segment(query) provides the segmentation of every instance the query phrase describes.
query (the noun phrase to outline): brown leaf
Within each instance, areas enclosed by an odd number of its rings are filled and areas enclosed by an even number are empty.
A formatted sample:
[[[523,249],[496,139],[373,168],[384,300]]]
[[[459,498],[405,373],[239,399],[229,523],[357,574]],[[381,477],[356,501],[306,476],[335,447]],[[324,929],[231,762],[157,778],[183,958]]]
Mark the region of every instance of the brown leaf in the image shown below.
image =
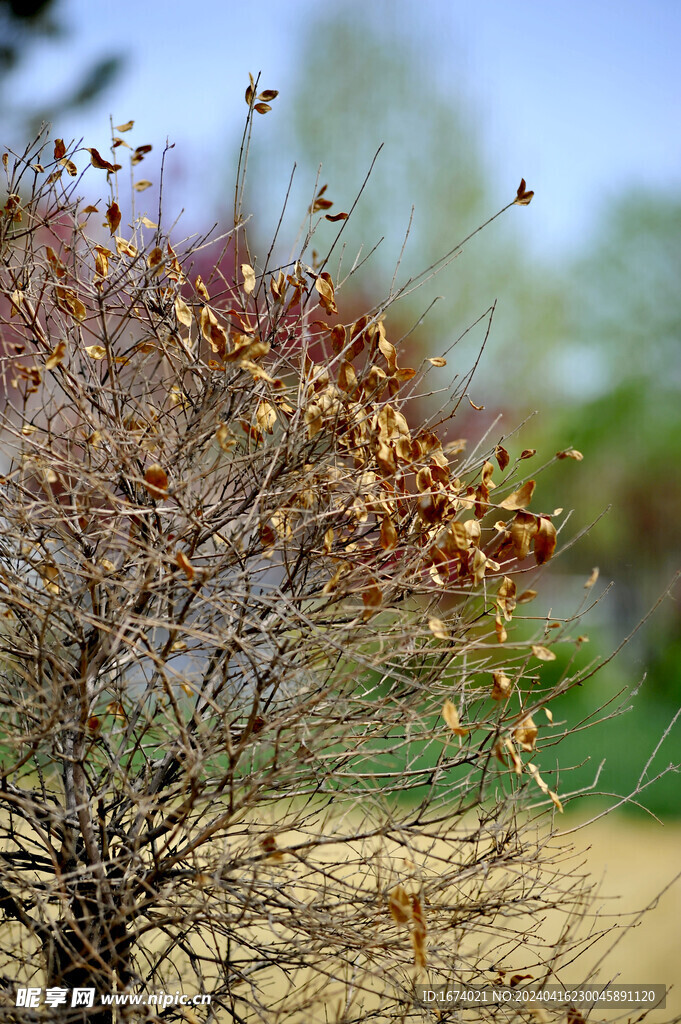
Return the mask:
[[[106,212],[106,223],[110,230],[110,234],[114,236],[121,222],[121,213],[117,203],[114,201],[109,207]]]
[[[259,113],[263,115],[270,111],[272,109],[270,105],[266,103],[262,102],[257,102],[259,103],[254,104],[254,109]]]
[[[57,278],[63,278],[66,274],[66,268],[61,260],[50,246],[45,247],[46,256],[52,270]]]
[[[503,472],[508,465],[510,460],[509,452],[501,445],[497,445],[495,449],[495,454],[500,470]]]
[[[175,557],[176,562],[179,567],[184,573],[190,581],[194,578],[195,572],[194,568],[191,562],[184,552],[180,551],[177,551]]]
[[[414,953],[415,966],[420,969],[425,969],[427,965],[426,950],[426,935],[427,933],[425,919],[421,902],[418,896],[413,896],[411,901],[412,905],[412,919],[413,923],[412,932],[412,945]]]
[[[135,165],[142,161],[145,155],[152,150],[152,146],[148,144],[146,145],[138,146],[135,150],[131,157],[131,163]]]
[[[134,121],[130,120],[125,123],[118,126],[115,126],[115,130],[121,132],[126,132],[132,129],[134,125]]]
[[[503,614],[506,621],[510,621],[517,603],[516,598],[516,586],[514,581],[506,575],[498,588],[496,600],[499,607]]]
[[[527,459],[533,457],[536,453],[536,449],[524,449],[520,455],[520,459]]]
[[[90,153],[92,166],[98,169],[104,169],[108,172],[112,172],[116,169],[115,166],[105,159],[104,159],[96,148],[85,147]]]
[[[55,160],[60,160],[65,157],[66,153],[66,148],[64,143],[61,138],[56,138],[54,144],[54,148],[53,155]]]
[[[545,516],[538,516],[538,529],[534,538],[534,553],[537,564],[541,565],[550,560],[555,551],[557,540],[557,535],[555,527],[549,518]]]
[[[144,475],[144,484],[151,497],[157,499],[161,499],[167,495],[168,481],[168,476],[163,468],[160,464],[156,463],[148,467]]]
[[[330,222],[336,222],[348,219],[349,214],[346,212],[340,212],[334,215],[328,214],[325,215],[325,219]]]
[[[397,546],[398,540],[398,534],[389,515],[385,515],[382,519],[380,529],[380,543],[382,548],[387,551],[392,550]]]
[[[404,889],[401,885],[397,885],[391,892],[388,897],[388,903],[391,915],[397,924],[403,925],[408,924],[412,917],[412,907],[410,899]]]
[[[492,699],[497,700],[503,700],[510,694],[512,686],[512,681],[503,670],[494,670],[492,674],[493,678],[493,684],[491,692]]]
[[[570,448],[565,450],[557,452],[555,456],[559,459],[569,458],[577,461],[582,461],[584,456],[581,452],[573,448]]]
[[[258,95],[258,99],[264,101],[269,102],[275,99],[279,94],[278,90],[274,90],[268,89],[269,90],[264,90]]]
[[[534,191],[527,191],[524,177],[521,181],[517,191],[517,196],[513,203],[520,205],[529,205],[534,195]]]
[[[152,182],[145,179],[143,179],[136,182],[133,186],[135,191],[141,192],[147,189],[152,186]]]

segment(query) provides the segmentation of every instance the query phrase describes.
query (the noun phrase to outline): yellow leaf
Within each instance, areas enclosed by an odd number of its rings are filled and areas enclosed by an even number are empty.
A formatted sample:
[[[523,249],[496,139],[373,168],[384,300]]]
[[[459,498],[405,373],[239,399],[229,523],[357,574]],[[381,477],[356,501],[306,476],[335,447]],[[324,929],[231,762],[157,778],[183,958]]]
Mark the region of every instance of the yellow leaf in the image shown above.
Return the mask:
[[[130,120],[125,123],[117,126],[115,126],[115,130],[121,132],[126,132],[132,129],[134,125],[134,120]]]
[[[133,186],[135,191],[141,192],[151,187],[152,183],[150,180],[143,179],[136,182]]]
[[[454,734],[461,736],[467,735],[469,730],[460,726],[458,711],[453,703],[447,699],[444,704],[442,710],[442,716],[447,724]]]
[[[503,670],[494,670],[492,674],[493,678],[493,685],[491,693],[492,700],[503,700],[510,694],[512,686],[512,680],[507,676]]]
[[[87,314],[86,308],[72,290],[61,287],[56,287],[57,303],[60,308],[68,312],[78,321],[83,321]]]
[[[181,296],[178,295],[175,300],[175,311],[178,322],[187,327],[190,327],[192,323],[193,317],[190,309],[184,301]]]
[[[437,638],[445,641],[449,640],[449,635],[446,626],[441,619],[433,617],[428,620],[428,627],[431,633]]]
[[[535,742],[538,732],[537,728],[531,716],[527,716],[516,728],[513,734],[515,739],[525,751],[530,751],[534,749]]]
[[[256,283],[256,277],[254,269],[248,264],[241,264],[241,271],[244,279],[244,283],[243,287],[246,294],[249,295],[254,291]]]
[[[102,359],[106,358],[107,352],[105,348],[99,345],[93,345],[91,346],[86,346],[85,349],[86,352],[89,357],[95,359]]]
[[[556,458],[561,459],[569,458],[577,461],[582,461],[584,456],[580,451],[570,448],[556,453]]]
[[[542,645],[532,645],[532,654],[538,659],[544,661],[551,661],[556,660],[556,654],[548,648]]]
[[[513,492],[505,499],[499,503],[499,507],[504,509],[511,510],[523,509],[530,503],[536,484],[535,480],[528,480],[518,490]]]
[[[52,351],[45,364],[45,368],[49,371],[58,365],[63,361],[66,351],[66,343],[61,340]]]
[[[117,251],[121,255],[126,255],[134,259],[137,255],[137,248],[130,242],[117,235],[114,239]]]
[[[443,367],[447,365],[447,360],[442,357],[432,357],[427,360],[434,366],[439,367]]]

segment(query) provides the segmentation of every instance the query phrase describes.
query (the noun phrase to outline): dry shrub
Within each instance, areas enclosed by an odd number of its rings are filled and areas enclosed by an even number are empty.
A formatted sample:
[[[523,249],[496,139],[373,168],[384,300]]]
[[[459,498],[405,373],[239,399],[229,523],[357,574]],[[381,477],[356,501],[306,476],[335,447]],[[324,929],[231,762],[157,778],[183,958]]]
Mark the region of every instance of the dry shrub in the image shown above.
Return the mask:
[[[211,1006],[134,1009],[134,1019],[207,1021],[406,1020],[432,1013],[413,1001],[417,981],[485,984],[518,973],[549,981],[580,952],[573,930],[588,906],[590,883],[550,845],[537,822],[562,811],[555,757],[541,755],[564,731],[552,723],[552,701],[595,670],[567,670],[553,686],[542,683],[542,669],[562,648],[579,649],[578,623],[526,614],[538,571],[554,554],[562,516],[536,505],[529,450],[513,452],[513,440],[471,454],[450,425],[471,377],[455,385],[434,421],[424,422],[419,400],[448,378],[439,352],[412,369],[389,337],[389,309],[399,292],[349,324],[343,317],[340,283],[328,259],[306,264],[311,229],[298,259],[280,268],[251,258],[241,211],[246,144],[239,169],[234,231],[216,243],[213,274],[203,281],[192,270],[206,239],[173,246],[159,224],[139,215],[124,223],[116,190],[124,126],[116,130],[111,162],[91,148],[88,174],[106,176],[112,193],[99,211],[77,199],[84,150],[42,140],[20,157],[5,157],[8,187],[1,227],[3,438],[0,610],[2,614],[0,888],[4,1020],[83,1020],[82,1009],[15,1010],[17,986],[93,987],[97,993],[209,992]],[[566,914],[561,936],[548,950],[542,942],[542,921],[553,906]],[[275,98],[251,86],[247,127]],[[308,214],[344,223],[319,190]],[[95,1006],[86,1020],[110,1024],[113,1011]],[[149,148],[132,149],[133,174]],[[513,202],[529,203],[524,181]]]

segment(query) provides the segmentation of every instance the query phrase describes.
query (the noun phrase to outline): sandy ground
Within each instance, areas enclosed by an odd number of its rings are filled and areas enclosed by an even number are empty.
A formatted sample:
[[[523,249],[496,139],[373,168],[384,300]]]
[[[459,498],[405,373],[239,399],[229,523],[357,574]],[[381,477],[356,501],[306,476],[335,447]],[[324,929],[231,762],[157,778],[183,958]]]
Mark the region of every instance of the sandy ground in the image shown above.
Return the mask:
[[[612,817],[593,824],[583,831],[564,838],[582,849],[590,848],[586,856],[588,866],[595,880],[602,879],[599,903],[602,915],[629,914],[635,919],[637,912],[655,901],[657,896],[668,886],[655,905],[632,929],[624,932],[615,948],[607,952],[611,939],[601,949],[585,954],[585,961],[595,962],[604,952],[603,968],[608,975],[619,974],[619,983],[663,983],[674,989],[668,993],[666,1010],[652,1011],[649,1021],[662,1021],[681,1014],[681,878],[670,884],[681,869],[681,822],[662,826],[652,821]],[[575,823],[568,820],[562,826],[569,828]]]

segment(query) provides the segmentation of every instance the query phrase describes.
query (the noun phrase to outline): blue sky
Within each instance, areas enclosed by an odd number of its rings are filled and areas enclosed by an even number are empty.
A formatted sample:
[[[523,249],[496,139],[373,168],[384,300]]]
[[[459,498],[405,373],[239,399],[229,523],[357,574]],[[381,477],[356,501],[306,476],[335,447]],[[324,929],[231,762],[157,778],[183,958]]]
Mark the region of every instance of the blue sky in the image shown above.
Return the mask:
[[[624,188],[647,187],[678,191],[681,186],[681,80],[678,53],[681,30],[681,4],[676,0],[651,0],[645,5],[624,0],[529,0],[521,5],[502,0],[376,0],[366,5],[350,0],[334,4],[349,17],[362,18],[368,9],[391,32],[419,37],[421,70],[425,92],[431,83],[463,93],[477,113],[491,178],[507,181],[509,168],[519,168],[537,194],[527,236],[539,255],[557,256],[580,248],[602,203]],[[183,183],[183,197],[189,218],[207,218],[221,184],[227,154],[241,127],[244,115],[243,92],[249,71],[263,71],[263,84],[280,89],[279,104],[287,103],[287,87],[295,78],[300,36],[318,9],[317,0],[292,0],[280,7],[210,0],[195,5],[157,0],[62,0],[61,19],[70,31],[62,41],[40,43],[12,83],[12,94],[19,109],[39,97],[50,98],[69,89],[85,59],[113,51],[127,57],[125,73],[95,107],[69,118],[60,128],[68,135],[86,137],[86,144],[107,146],[109,112],[117,123],[135,117],[135,143],[151,142],[157,151],[167,136],[177,144],[172,158]],[[376,118],[376,136],[380,142],[380,117]]]

